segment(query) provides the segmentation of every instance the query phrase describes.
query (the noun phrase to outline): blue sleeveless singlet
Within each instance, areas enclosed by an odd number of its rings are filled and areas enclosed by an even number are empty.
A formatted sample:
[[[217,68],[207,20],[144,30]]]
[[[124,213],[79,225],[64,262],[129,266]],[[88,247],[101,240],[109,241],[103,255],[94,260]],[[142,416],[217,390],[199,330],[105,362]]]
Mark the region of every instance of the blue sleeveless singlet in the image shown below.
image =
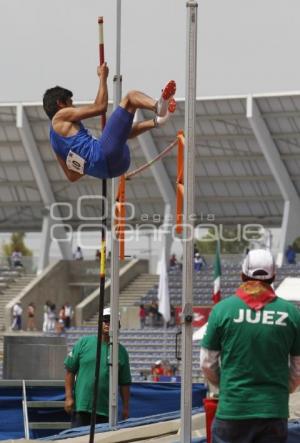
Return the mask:
[[[66,161],[69,152],[72,151],[85,160],[84,171],[83,173],[100,179],[117,177],[125,173],[129,167],[130,163],[130,154],[128,146],[126,142],[131,131],[134,115],[121,107],[117,107],[108,120],[102,134],[99,139],[93,137],[87,130],[81,122],[79,123],[80,127],[78,132],[72,136],[66,137],[59,135],[50,125],[50,142],[54,151]]]
[[[68,155],[70,150],[74,152],[85,160],[84,173],[98,178],[109,178],[109,174],[106,159],[98,139],[92,137],[80,121],[80,126],[79,131],[75,135],[67,137],[62,136],[56,132],[51,125],[50,128],[50,141],[54,151],[66,161]]]

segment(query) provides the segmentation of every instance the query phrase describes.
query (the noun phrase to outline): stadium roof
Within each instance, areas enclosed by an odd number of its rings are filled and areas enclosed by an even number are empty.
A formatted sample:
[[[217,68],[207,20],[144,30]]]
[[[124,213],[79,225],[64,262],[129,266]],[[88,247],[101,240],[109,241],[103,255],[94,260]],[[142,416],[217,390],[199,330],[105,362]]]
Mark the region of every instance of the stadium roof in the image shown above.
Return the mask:
[[[266,158],[247,114],[247,96],[198,98],[196,106],[196,146],[195,209],[198,221],[207,224],[213,215],[217,223],[261,223],[267,226],[279,226],[282,221],[284,198],[275,174]],[[77,228],[79,221],[77,206],[78,198],[84,196],[99,196],[101,192],[101,181],[86,176],[74,183],[68,182],[56,160],[49,144],[48,133],[49,123],[39,103],[2,103],[0,107],[0,231],[11,231],[20,230],[33,231],[41,229],[43,217],[53,202],[69,204],[59,206],[64,217],[71,218],[66,222]],[[300,92],[291,93],[253,96],[266,130],[279,155],[280,165],[298,196],[300,191]],[[165,204],[167,200],[175,207],[176,171],[176,147],[163,159],[128,182],[126,188],[127,201],[134,205],[133,221],[138,223],[148,215],[149,221],[163,217]],[[131,169],[140,166],[175,139],[177,130],[184,128],[184,100],[178,100],[177,112],[164,127],[156,129],[130,142],[132,157]],[[83,198],[83,212],[86,217],[99,217],[100,201],[95,198]],[[86,126],[96,134],[99,130],[98,119],[89,119]],[[145,117],[152,117],[150,113],[144,112]],[[70,204],[73,209],[70,215]]]

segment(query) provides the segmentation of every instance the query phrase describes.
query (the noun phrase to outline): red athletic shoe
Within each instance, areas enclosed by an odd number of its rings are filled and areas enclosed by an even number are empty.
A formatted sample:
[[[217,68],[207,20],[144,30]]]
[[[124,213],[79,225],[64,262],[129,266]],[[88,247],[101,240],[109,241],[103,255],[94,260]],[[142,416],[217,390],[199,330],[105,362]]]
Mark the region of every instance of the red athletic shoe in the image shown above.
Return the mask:
[[[162,117],[164,117],[168,111],[169,101],[174,95],[176,91],[176,84],[174,80],[170,80],[167,84],[162,91],[161,96],[158,102],[157,103],[157,116]]]
[[[174,80],[170,80],[166,85],[162,91],[162,97],[164,100],[168,100],[173,96],[175,95],[176,89],[176,83]]]
[[[163,125],[170,119],[171,115],[175,112],[176,108],[176,102],[174,98],[173,97],[169,100],[168,107],[166,114],[162,117],[158,116],[155,117],[155,126],[159,127]]]

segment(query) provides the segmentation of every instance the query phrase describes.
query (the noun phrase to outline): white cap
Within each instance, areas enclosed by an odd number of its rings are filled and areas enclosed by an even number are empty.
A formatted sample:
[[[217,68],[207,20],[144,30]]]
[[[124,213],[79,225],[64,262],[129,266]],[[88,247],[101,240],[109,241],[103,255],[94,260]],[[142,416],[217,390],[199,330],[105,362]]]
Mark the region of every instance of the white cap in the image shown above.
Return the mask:
[[[242,267],[242,272],[247,276],[259,280],[267,280],[272,278],[275,274],[275,264],[273,255],[269,249],[253,249],[255,250],[250,250],[244,260]],[[264,271],[265,275],[260,275],[260,271]]]
[[[104,308],[103,312],[103,316],[111,316],[111,308],[109,307],[105,308]],[[120,320],[120,311],[118,315],[119,317]]]
[[[157,360],[155,363],[155,365],[161,365],[162,363],[162,361],[161,360]]]
[[[110,316],[111,314],[111,310],[109,306],[107,309],[106,307],[103,311],[103,316]]]

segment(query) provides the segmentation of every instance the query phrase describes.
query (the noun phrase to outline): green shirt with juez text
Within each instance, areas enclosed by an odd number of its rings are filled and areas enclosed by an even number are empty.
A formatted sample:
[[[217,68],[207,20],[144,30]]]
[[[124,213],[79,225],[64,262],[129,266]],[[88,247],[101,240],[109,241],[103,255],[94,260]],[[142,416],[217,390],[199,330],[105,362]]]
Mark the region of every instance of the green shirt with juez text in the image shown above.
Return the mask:
[[[236,296],[232,296],[216,304],[210,314],[207,330],[202,342],[202,346],[210,350],[220,351],[221,358],[220,387],[220,397],[216,417],[222,419],[284,418],[288,418],[288,404],[289,392],[288,387],[289,365],[289,355],[300,356],[300,312],[292,303],[277,297],[258,311],[253,310],[242,300]]]

